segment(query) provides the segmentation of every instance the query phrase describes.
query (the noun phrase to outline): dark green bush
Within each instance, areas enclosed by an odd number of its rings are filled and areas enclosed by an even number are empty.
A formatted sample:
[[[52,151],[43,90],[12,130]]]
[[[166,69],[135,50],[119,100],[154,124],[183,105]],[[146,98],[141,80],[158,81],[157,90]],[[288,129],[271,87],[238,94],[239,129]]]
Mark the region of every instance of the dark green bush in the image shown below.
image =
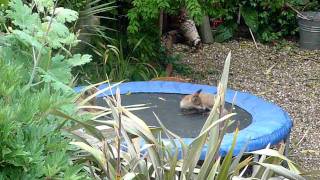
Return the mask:
[[[243,25],[250,27],[253,32],[258,39],[264,42],[269,42],[283,37],[294,36],[297,34],[297,30],[296,13],[288,6],[291,6],[299,10],[314,10],[319,8],[319,2],[315,0],[309,0],[305,1],[299,0],[236,0],[213,0],[201,1],[195,0],[173,1],[162,1],[159,3],[155,0],[151,3],[140,0],[131,0],[133,7],[128,11],[129,22],[128,31],[132,38],[141,32],[149,31],[157,31],[160,9],[170,14],[175,14],[179,8],[185,6],[188,10],[191,17],[199,23],[203,14],[207,13],[210,17],[218,19],[222,18],[224,21],[223,25],[218,28],[217,41],[223,41],[231,38],[238,34],[240,26]],[[240,25],[238,20],[240,14]],[[155,32],[153,38],[155,38]]]
[[[218,18],[222,18],[224,21],[223,25],[218,28],[218,34],[216,38],[217,41],[223,41],[234,37],[237,33],[241,25],[245,25],[251,29],[256,37],[263,42],[268,42],[291,36],[296,36],[298,31],[298,27],[296,19],[296,13],[290,8],[293,7],[299,10],[313,10],[320,7],[318,1],[312,0],[308,1],[294,0],[273,0],[275,1],[267,0],[231,0],[227,1],[221,0],[216,0],[213,6],[207,9],[207,11],[211,17]],[[237,21],[239,17],[240,13],[240,24]],[[246,28],[248,33],[248,28]]]

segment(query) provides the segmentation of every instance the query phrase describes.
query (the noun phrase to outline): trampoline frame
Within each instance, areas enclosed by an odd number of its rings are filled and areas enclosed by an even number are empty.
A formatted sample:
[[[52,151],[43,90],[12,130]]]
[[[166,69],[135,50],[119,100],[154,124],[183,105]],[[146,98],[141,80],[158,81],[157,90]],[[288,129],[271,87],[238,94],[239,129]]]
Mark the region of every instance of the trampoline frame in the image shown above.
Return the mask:
[[[252,115],[252,123],[247,127],[239,131],[236,145],[234,149],[234,155],[237,155],[243,147],[247,143],[247,147],[246,151],[252,151],[265,148],[268,144],[275,145],[282,141],[286,141],[290,134],[291,129],[293,125],[292,121],[287,112],[275,104],[246,92],[237,92],[236,99],[235,104],[247,111]],[[188,83],[167,81],[138,81],[136,82],[129,82],[123,83],[118,86],[121,94],[134,93],[164,93],[187,94],[191,94],[200,89],[205,93],[209,93],[216,94],[217,88],[213,86]],[[224,136],[220,149],[220,155],[224,157],[230,148],[233,138],[233,133],[229,133]],[[234,90],[228,89],[226,93],[226,102],[231,103],[236,93]],[[108,91],[98,96],[101,97],[115,93],[116,88],[113,88],[112,91]],[[200,156],[200,160],[204,159],[206,154],[207,148],[205,145]],[[193,138],[183,138],[184,142],[189,145],[192,142]],[[108,87],[108,84],[102,84],[97,89],[102,89]],[[82,87],[77,87],[78,92]],[[179,144],[177,140],[177,146]]]

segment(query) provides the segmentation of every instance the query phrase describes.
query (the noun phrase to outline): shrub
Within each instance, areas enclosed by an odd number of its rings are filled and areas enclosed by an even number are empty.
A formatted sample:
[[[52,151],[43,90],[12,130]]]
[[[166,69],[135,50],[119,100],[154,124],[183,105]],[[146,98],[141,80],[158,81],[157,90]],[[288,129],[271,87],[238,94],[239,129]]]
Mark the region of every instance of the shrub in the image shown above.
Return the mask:
[[[61,108],[67,103],[73,102],[71,98],[59,92],[53,91],[48,87],[39,89],[25,89],[27,82],[23,76],[22,71],[23,66],[17,67],[13,64],[6,63],[0,58],[0,75],[1,79],[0,88],[0,124],[1,128],[0,135],[1,140],[0,143],[0,179],[33,179],[54,178],[81,179],[86,177],[78,173],[82,168],[82,166],[72,164],[70,150],[67,138],[61,134],[60,127],[64,121],[64,119],[50,115],[50,111]]]
[[[73,89],[69,85],[73,77],[70,70],[74,67],[91,61],[91,55],[71,54],[70,49],[78,43],[76,35],[70,32],[66,25],[76,20],[78,16],[76,12],[60,7],[56,8],[53,1],[33,1],[29,3],[24,3],[20,0],[12,0],[4,13],[6,18],[1,25],[8,31],[0,36],[0,123],[1,127],[0,134],[0,179],[86,179],[85,173],[81,172],[83,166],[72,163],[72,152],[68,144],[69,140],[61,130],[66,123],[64,118],[56,116],[52,113],[58,110],[70,114],[75,112]]]
[[[141,37],[145,37],[146,41],[142,44],[139,50],[140,54],[145,58],[152,60],[159,58],[160,35],[159,24],[159,20],[160,12],[162,11],[169,14],[177,14],[180,8],[185,6],[188,10],[190,15],[198,22],[200,22],[203,14],[201,3],[196,0],[187,0],[183,1],[173,0],[166,0],[162,1],[154,0],[149,1],[139,0],[134,0],[130,1],[131,4],[126,7],[127,9],[128,24],[127,28],[128,32],[128,41],[130,45],[137,43]],[[158,62],[161,64],[162,62]]]
[[[185,6],[189,12],[190,16],[199,24],[204,13],[206,13],[211,17],[217,19],[223,19],[224,23],[218,29],[216,40],[219,42],[227,40],[237,35],[241,25],[245,25],[251,29],[257,38],[263,42],[270,42],[284,37],[295,36],[297,32],[296,14],[290,7],[300,10],[315,10],[319,8],[319,4],[318,1],[312,0],[307,1],[293,0],[286,1],[282,0],[270,1],[236,0],[224,1],[226,0],[203,1],[194,0],[176,1],[161,1],[161,4],[154,1],[146,3],[146,2],[139,0],[133,0],[132,3],[133,7],[128,11],[129,23],[128,30],[130,39],[141,33],[146,34],[153,31],[155,33],[150,38],[155,38],[155,35],[159,28],[157,24],[161,10],[170,14],[176,14],[179,8]],[[237,22],[240,17],[240,24]]]
[[[296,14],[290,7],[294,7],[299,10],[306,10],[305,7],[310,10],[315,9],[319,6],[318,2],[313,0],[308,1],[292,0],[286,1],[282,0],[270,1],[259,1],[245,0],[237,1],[233,0],[229,1],[217,0],[212,6],[208,6],[207,11],[211,17],[224,19],[224,23],[218,29],[218,34],[216,38],[217,41],[222,41],[227,40],[233,37],[238,32],[241,25],[245,25],[251,29],[257,38],[263,42],[270,42],[282,38],[290,36],[295,36],[298,30],[298,27],[296,19]],[[237,22],[239,17],[242,23]]]

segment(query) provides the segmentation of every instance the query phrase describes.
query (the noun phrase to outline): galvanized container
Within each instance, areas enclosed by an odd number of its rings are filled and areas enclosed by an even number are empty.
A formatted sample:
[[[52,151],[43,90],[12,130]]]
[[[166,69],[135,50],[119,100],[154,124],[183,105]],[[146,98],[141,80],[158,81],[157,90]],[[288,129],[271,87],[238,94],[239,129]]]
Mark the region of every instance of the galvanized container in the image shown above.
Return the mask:
[[[303,13],[297,15],[298,22],[299,26],[300,42],[300,48],[313,50],[316,49],[320,49],[320,12],[301,12]]]

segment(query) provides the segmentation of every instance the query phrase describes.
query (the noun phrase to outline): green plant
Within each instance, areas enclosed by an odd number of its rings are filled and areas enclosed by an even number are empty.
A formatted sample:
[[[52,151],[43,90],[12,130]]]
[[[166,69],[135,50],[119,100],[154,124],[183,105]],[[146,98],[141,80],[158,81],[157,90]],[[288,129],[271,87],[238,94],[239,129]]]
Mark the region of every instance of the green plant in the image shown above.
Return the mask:
[[[72,105],[72,97],[56,91],[52,91],[49,87],[38,89],[25,89],[28,82],[21,72],[24,66],[16,67],[17,64],[6,62],[0,57],[0,75],[1,79],[0,88],[0,124],[1,128],[0,135],[1,140],[0,143],[0,179],[54,179],[58,178],[75,179],[86,179],[85,173],[81,173],[82,165],[77,165],[72,162],[72,154],[66,138],[59,130],[65,119],[50,115],[50,112],[56,109],[65,109],[66,104]]]
[[[1,128],[0,135],[0,179],[87,179],[86,174],[82,172],[82,166],[74,164],[72,160],[72,148],[67,144],[70,140],[60,129],[68,124],[65,119],[52,113],[58,110],[73,115],[76,110],[74,104],[74,93],[70,85],[73,79],[71,68],[87,63],[91,60],[91,55],[71,54],[70,49],[78,43],[76,35],[70,32],[66,25],[76,20],[78,16],[77,12],[60,7],[56,7],[55,1],[32,1],[24,4],[21,0],[12,0],[4,13],[6,20],[3,24],[7,32],[0,35],[0,121]]]
[[[65,23],[71,22],[77,19],[77,13],[71,10],[62,8],[55,8],[53,2],[49,1],[46,3],[42,4],[38,2],[35,7],[39,13],[33,13],[31,8],[27,4],[23,4],[22,1],[17,0],[10,2],[6,17],[13,23],[13,27],[8,27],[13,30],[2,37],[2,45],[0,51],[0,55],[4,60],[24,66],[22,70],[25,78],[29,78],[27,86],[31,87],[43,83],[43,82],[50,83],[57,89],[71,91],[71,88],[66,85],[68,83],[72,80],[71,67],[79,66],[91,61],[91,55],[71,54],[70,49],[78,43],[76,35],[70,32]],[[53,7],[55,11],[50,11]],[[46,18],[41,18],[42,16]]]
[[[283,145],[278,152],[269,148],[249,153],[247,157],[244,156],[246,147],[243,148],[237,157],[233,157],[233,151],[237,138],[238,130],[236,130],[231,148],[224,158],[219,156],[219,148],[229,120],[234,114],[234,112],[221,118],[218,109],[223,108],[231,57],[230,53],[226,60],[225,65],[214,106],[199,135],[189,144],[185,144],[180,137],[167,129],[163,125],[157,116],[160,128],[150,128],[139,118],[120,105],[120,95],[118,90],[114,98],[107,98],[106,101],[111,109],[104,108],[112,115],[112,120],[107,121],[103,120],[95,120],[91,123],[108,125],[117,133],[116,137],[117,141],[101,141],[99,146],[103,146],[99,150],[86,141],[70,143],[86,151],[81,155],[90,156],[86,159],[93,162],[88,165],[92,177],[96,177],[112,179],[200,179],[240,179],[247,176],[250,178],[265,179],[279,175],[292,179],[304,179],[301,175],[300,171],[292,161],[282,155],[284,149]],[[207,144],[207,152],[206,157],[201,166],[197,165],[202,147]],[[244,175],[250,165],[258,165],[251,174]],[[253,161],[251,154],[262,155],[258,161]],[[164,141],[161,137],[162,132],[168,137],[169,141]],[[123,137],[123,144],[127,149],[120,148],[120,138]],[[281,162],[287,162],[289,170],[281,166]],[[139,141],[137,143],[137,138],[143,141],[145,145],[141,148]],[[179,154],[178,147],[181,147],[181,160],[178,159]],[[220,130],[219,125],[222,125]]]
[[[252,31],[257,38],[263,42],[270,42],[277,40],[284,37],[293,36],[297,34],[298,28],[296,20],[296,13],[289,7],[292,6],[299,10],[306,10],[305,7],[306,7],[310,10],[314,9],[319,6],[318,2],[312,0],[308,1],[292,0],[286,1],[280,0],[272,1],[251,1],[253,0],[229,1],[218,0],[214,2],[214,6],[208,6],[207,12],[209,13],[211,17],[224,19],[223,25],[218,28],[218,35],[216,38],[217,41],[221,42],[229,39],[236,35],[241,25],[245,25],[252,30]],[[240,20],[240,24],[236,21]],[[246,31],[249,32],[249,29]]]
[[[142,58],[153,59],[158,58],[159,56],[160,36],[158,36],[160,33],[159,25],[158,21],[159,21],[160,12],[164,12],[170,14],[177,14],[180,8],[186,7],[190,14],[192,18],[196,19],[197,22],[200,22],[203,14],[201,7],[201,2],[198,2],[198,0],[183,0],[185,1],[173,0],[175,1],[169,0],[162,1],[154,0],[149,1],[139,0],[130,0],[131,6],[128,7],[127,14],[129,22],[127,27],[128,33],[128,41],[130,45],[135,44],[143,37],[148,40],[142,44],[139,50],[142,52],[143,56]]]
[[[110,45],[106,45],[112,43],[116,37],[112,34],[117,31],[109,24],[115,23],[115,19],[113,14],[116,8],[114,1],[106,1],[97,0],[93,1],[85,1],[85,6],[78,9],[79,15],[79,19],[76,23],[74,27],[74,31],[78,31],[79,33],[78,39],[80,40],[79,44],[73,49],[73,52],[85,52],[93,56],[93,60],[84,67],[78,67],[73,70],[73,74],[77,74],[79,78],[79,82],[83,83],[88,80],[96,82],[105,80],[107,72],[103,70],[105,70],[104,65],[102,68],[99,66],[105,62],[104,55],[107,52],[102,52],[102,48],[107,51],[105,47],[116,49]],[[76,9],[75,4],[70,3],[69,6]],[[68,1],[64,1],[63,4],[68,4]]]
[[[153,77],[158,76],[157,70],[150,64],[136,57],[136,52],[140,45],[143,43],[144,39],[140,39],[140,40],[133,48],[123,45],[122,41],[115,45],[109,45],[99,44],[95,52],[102,60],[93,64],[89,64],[84,67],[90,71],[86,71],[87,76],[95,81],[100,81],[104,79],[109,79],[115,82],[125,80],[134,80],[132,81],[141,80],[147,80]],[[92,73],[93,68],[98,73]]]
[[[114,24],[116,17],[121,15],[117,14],[116,3],[113,1],[102,2],[101,0],[96,0],[94,1],[90,1],[83,7],[79,11],[79,20],[75,28],[80,30],[79,38],[82,44],[77,46],[76,52],[88,52],[94,56],[93,61],[84,67],[80,67],[73,71],[74,73],[80,75],[80,81],[83,82],[89,79],[95,82],[103,81],[109,77],[112,81],[127,80],[147,80],[153,77],[157,76],[156,65],[152,66],[152,61],[146,58],[145,54],[149,55],[153,53],[153,57],[156,57],[149,45],[154,46],[154,43],[150,43],[150,39],[144,38],[145,34],[135,41],[127,40],[126,35],[116,31],[120,31],[118,25]],[[64,1],[63,4],[69,4],[68,1]],[[98,19],[99,23],[92,23]],[[70,7],[74,7],[71,3]]]

